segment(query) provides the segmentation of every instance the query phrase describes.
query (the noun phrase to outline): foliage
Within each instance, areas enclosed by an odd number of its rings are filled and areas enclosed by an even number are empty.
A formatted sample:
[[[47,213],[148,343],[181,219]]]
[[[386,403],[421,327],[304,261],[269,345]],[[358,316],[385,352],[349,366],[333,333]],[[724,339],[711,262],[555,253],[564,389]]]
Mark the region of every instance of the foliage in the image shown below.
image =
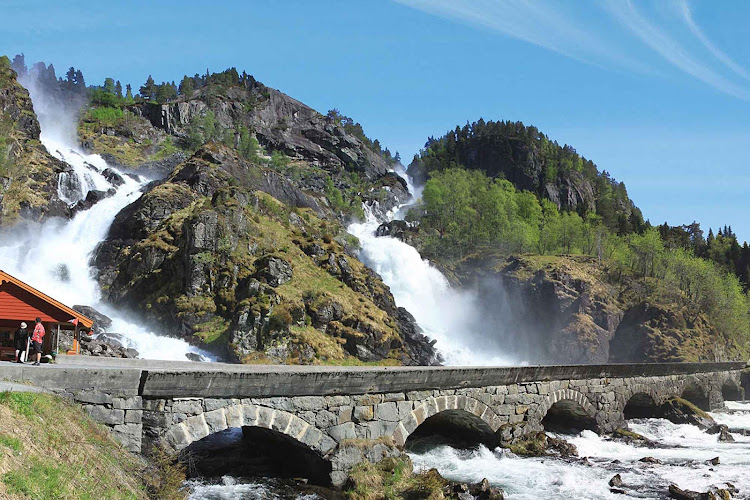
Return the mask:
[[[509,181],[489,178],[482,171],[451,168],[433,173],[424,190],[420,223],[426,236],[425,251],[429,255],[445,258],[462,258],[480,250],[518,252],[536,251],[540,254],[583,254],[595,256],[601,263],[609,265],[614,280],[630,279],[642,282],[648,290],[672,303],[706,315],[718,332],[744,346],[750,331],[750,302],[738,277],[727,269],[728,265],[716,263],[727,252],[719,248],[713,258],[702,258],[694,253],[687,238],[684,246],[674,244],[675,238],[663,240],[664,228],[649,227],[642,232],[619,235],[607,228],[600,217],[590,216],[583,218],[575,212],[560,212],[552,202],[546,199],[538,200],[532,193],[517,191]],[[711,243],[701,244],[698,238],[693,239],[706,255],[727,241],[726,235],[720,241],[712,236]],[[726,227],[721,235],[731,232]]]
[[[118,124],[125,117],[125,113],[122,109],[113,107],[97,107],[89,110],[86,115],[85,120],[90,121],[101,127],[112,127]]]
[[[409,168],[429,176],[438,172],[459,167],[483,172],[492,178],[506,178],[523,189],[531,189],[539,198],[547,196],[546,184],[557,185],[560,179],[582,179],[588,181],[594,189],[596,207],[578,206],[576,211],[583,217],[598,215],[609,230],[621,234],[641,231],[644,224],[642,214],[629,198],[624,184],[611,178],[607,172],[599,172],[595,164],[578,154],[574,148],[568,145],[561,146],[544,135],[535,126],[525,126],[522,122],[499,121],[485,121],[481,119],[476,122],[455,129],[438,139],[430,137]],[[532,162],[541,168],[541,178],[529,178],[527,172]]]

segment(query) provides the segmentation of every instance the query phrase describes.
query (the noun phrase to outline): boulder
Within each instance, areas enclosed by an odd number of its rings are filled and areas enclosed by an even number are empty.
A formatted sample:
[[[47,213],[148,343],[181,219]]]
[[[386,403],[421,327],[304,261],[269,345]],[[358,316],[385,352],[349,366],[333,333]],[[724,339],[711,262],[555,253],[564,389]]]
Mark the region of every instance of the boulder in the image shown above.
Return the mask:
[[[491,486],[488,480],[485,478],[479,482],[469,486],[469,493],[477,500],[504,500],[504,492],[499,488]]]
[[[659,407],[657,414],[658,417],[667,419],[676,424],[688,424],[697,426],[702,429],[711,429],[717,425],[712,417],[692,403],[681,398],[672,398]]]
[[[714,500],[715,496],[711,493],[707,492],[701,493],[689,490],[684,490],[680,488],[675,484],[671,484],[668,489],[669,494],[670,498],[678,500]]]
[[[112,320],[92,307],[85,305],[74,305],[72,308],[76,311],[93,320],[94,322],[94,329],[95,333],[99,333],[103,332],[112,325]]]
[[[609,483],[608,483],[610,487],[619,487],[623,485],[623,482],[621,477],[620,474],[616,474],[610,479]]]
[[[118,172],[111,168],[107,168],[102,171],[102,176],[111,184],[115,187],[118,187],[124,184],[125,182],[122,176]]]
[[[262,258],[257,261],[256,266],[258,270],[256,273],[256,277],[273,287],[276,287],[290,281],[293,273],[291,265],[286,261],[278,257],[272,256],[268,256]]]

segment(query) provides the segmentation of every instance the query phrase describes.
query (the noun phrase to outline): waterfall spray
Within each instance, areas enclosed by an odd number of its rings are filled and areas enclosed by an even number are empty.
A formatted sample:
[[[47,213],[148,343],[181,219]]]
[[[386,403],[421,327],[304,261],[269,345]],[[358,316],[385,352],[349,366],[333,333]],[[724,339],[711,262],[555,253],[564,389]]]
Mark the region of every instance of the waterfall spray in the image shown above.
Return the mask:
[[[42,291],[70,305],[80,304],[93,306],[109,316],[113,321],[110,331],[124,335],[129,347],[137,349],[140,357],[154,359],[186,360],[186,353],[194,353],[206,360],[213,359],[210,355],[180,339],[156,335],[110,306],[101,302],[100,290],[90,267],[91,255],[98,243],[105,238],[115,217],[123,208],[137,199],[148,180],[142,176],[124,173],[109,165],[98,155],[90,155],[80,150],[75,141],[76,119],[69,114],[72,109],[44,94],[34,80],[34,75],[29,75],[21,83],[29,89],[41,127],[41,141],[51,154],[72,167],[72,173],[59,176],[58,196],[71,205],[86,197],[90,190],[109,191],[110,196],[98,202],[87,210],[78,212],[71,220],[51,220],[39,225],[27,226],[5,233],[0,241],[0,268]],[[113,185],[103,174],[107,168],[121,181]]]
[[[436,345],[448,365],[511,365],[513,361],[496,337],[488,334],[476,296],[473,292],[454,289],[442,273],[421,256],[415,248],[395,238],[375,236],[375,231],[380,223],[371,207],[365,206],[365,222],[349,225],[348,231],[359,238],[361,245],[359,259],[379,274],[391,290],[398,306],[405,307],[414,317],[427,336],[437,341]],[[408,205],[417,200],[421,193],[421,189],[415,188],[408,177],[402,172],[396,172],[406,179],[412,198],[407,205],[400,207],[388,214],[388,221],[403,214]]]

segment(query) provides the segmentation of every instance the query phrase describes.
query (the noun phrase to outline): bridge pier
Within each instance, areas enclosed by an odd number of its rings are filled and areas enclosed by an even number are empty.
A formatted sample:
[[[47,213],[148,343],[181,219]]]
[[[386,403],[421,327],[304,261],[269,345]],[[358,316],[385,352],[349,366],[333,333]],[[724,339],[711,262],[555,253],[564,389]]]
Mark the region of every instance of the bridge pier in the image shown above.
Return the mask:
[[[253,367],[228,365],[133,363],[130,368],[56,366],[35,368],[0,366],[0,377],[10,380],[29,381],[58,393],[82,405],[94,419],[109,427],[125,448],[135,452],[147,452],[156,445],[177,456],[198,442],[229,429],[241,429],[250,438],[277,440],[330,465],[329,481],[337,487],[343,484],[351,467],[364,460],[374,462],[400,454],[412,435],[459,431],[489,444],[514,442],[527,434],[556,426],[607,433],[626,425],[626,420],[664,403],[667,399],[680,396],[708,409],[720,406],[726,398],[738,399],[743,396],[744,363],[524,367],[508,368],[425,368]]]

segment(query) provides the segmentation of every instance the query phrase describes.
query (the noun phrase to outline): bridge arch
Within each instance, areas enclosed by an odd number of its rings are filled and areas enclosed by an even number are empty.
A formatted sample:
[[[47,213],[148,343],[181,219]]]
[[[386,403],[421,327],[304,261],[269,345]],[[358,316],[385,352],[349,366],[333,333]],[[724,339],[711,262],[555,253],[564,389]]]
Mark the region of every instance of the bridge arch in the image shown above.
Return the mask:
[[[661,392],[651,385],[638,383],[630,385],[621,398],[618,396],[618,408],[622,414],[624,420],[635,418],[645,418],[652,417],[657,408],[667,400],[672,394]]]
[[[738,401],[744,399],[744,392],[740,384],[738,384],[730,378],[726,378],[721,387],[721,393],[723,401]]]
[[[705,388],[697,378],[688,378],[683,384],[679,397],[688,401],[694,404],[699,408],[705,411],[710,411],[711,407],[710,400],[710,391]]]
[[[597,432],[601,429],[596,417],[596,408],[590,401],[587,396],[580,392],[572,389],[562,389],[549,394],[539,408],[536,417],[543,428],[548,431],[558,431],[565,432],[570,431],[579,432],[583,430],[592,430]]]
[[[224,435],[232,429],[241,429],[244,438],[258,443],[259,447],[271,452],[263,457],[278,461],[278,450],[288,450],[292,456],[287,457],[305,465],[297,467],[310,474],[308,478],[316,484],[329,484],[331,469],[330,459],[338,444],[332,438],[304,420],[289,412],[251,404],[235,404],[191,416],[179,423],[169,426],[161,438],[161,445],[170,454],[181,459],[189,458],[196,447],[204,446],[206,439]]]
[[[417,429],[421,425],[436,416],[443,415],[447,419],[462,419],[470,425],[477,425],[480,431],[495,433],[501,425],[499,417],[489,406],[472,397],[460,395],[447,396],[431,397],[425,400],[398,423],[392,435],[393,442],[399,447],[403,447],[408,439]]]

